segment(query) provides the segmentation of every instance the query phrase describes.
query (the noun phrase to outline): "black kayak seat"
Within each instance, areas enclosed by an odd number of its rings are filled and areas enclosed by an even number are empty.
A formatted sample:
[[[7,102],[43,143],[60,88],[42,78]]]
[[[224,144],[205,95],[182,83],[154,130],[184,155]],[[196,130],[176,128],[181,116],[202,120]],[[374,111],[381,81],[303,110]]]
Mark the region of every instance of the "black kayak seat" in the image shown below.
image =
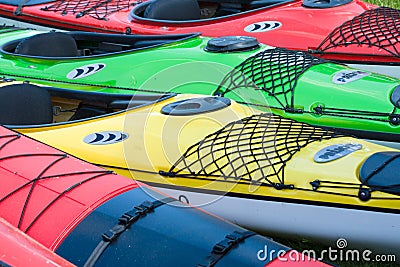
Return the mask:
[[[50,96],[47,90],[31,84],[16,84],[5,86],[0,88],[0,124],[7,125],[25,125],[46,124],[51,123],[53,118],[52,103]]]
[[[79,55],[77,45],[75,40],[72,36],[65,33],[59,32],[48,32],[39,34],[26,38],[19,42],[19,43],[15,49],[15,53],[17,54],[33,56],[50,57],[75,57]]]
[[[400,194],[400,177],[399,173],[400,159],[400,152],[389,151],[387,152],[378,152],[371,155],[362,165],[359,172],[360,179],[363,184],[371,187],[371,189],[394,194]]]
[[[147,7],[144,12],[144,17],[146,18],[160,20],[184,21],[187,20],[196,20],[200,19],[200,8],[197,0],[153,0]]]

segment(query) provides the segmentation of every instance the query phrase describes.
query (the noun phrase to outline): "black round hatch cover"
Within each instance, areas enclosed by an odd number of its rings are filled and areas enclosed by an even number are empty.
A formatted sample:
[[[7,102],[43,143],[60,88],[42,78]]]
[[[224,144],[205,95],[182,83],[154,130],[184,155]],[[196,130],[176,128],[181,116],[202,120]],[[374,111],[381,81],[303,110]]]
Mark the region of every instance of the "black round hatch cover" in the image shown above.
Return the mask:
[[[206,51],[213,52],[225,52],[244,51],[251,50],[255,49],[259,47],[259,43],[257,39],[253,37],[243,36],[223,36],[225,37],[212,38],[212,39],[208,41],[207,45],[205,48]]]
[[[193,115],[210,112],[222,109],[227,107],[232,103],[229,99],[222,97],[201,97],[197,98],[193,98],[179,101],[171,103],[162,107],[161,112],[167,115],[182,116],[186,116]]]
[[[328,8],[335,7],[347,4],[353,1],[354,0],[303,0],[303,4],[301,4],[305,7],[314,8]]]

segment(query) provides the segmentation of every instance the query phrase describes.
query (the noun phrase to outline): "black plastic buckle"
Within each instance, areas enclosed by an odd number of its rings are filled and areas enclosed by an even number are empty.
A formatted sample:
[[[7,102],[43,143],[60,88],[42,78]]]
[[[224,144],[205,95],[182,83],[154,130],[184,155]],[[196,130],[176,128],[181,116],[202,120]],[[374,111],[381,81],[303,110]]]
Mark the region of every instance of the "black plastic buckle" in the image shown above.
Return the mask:
[[[144,202],[138,206],[135,206],[133,210],[130,211],[123,214],[118,220],[120,224],[127,226],[131,224],[132,222],[136,221],[139,217],[144,215],[148,213],[153,210],[154,210],[154,205],[153,203],[149,201],[146,201]]]
[[[131,224],[132,222],[136,221],[139,217],[139,215],[135,213],[137,212],[135,211],[131,211],[124,213],[118,220],[120,224],[122,224],[126,226]]]
[[[102,234],[102,237],[103,241],[107,242],[111,242],[116,239],[119,235],[120,234],[126,230],[124,229],[126,229],[124,225],[117,225],[112,228],[113,229],[108,230]]]
[[[226,236],[226,238],[230,240],[229,242],[234,243],[240,242],[244,237],[244,235],[243,234],[236,231],[234,231],[234,232]]]
[[[135,206],[132,210],[125,213],[117,220],[119,220],[118,224],[113,227],[102,234],[102,239],[99,244],[98,244],[84,264],[86,266],[94,266],[99,258],[111,243],[115,240],[126,230],[136,221],[142,217],[149,212],[154,210],[156,208],[170,202],[175,201],[175,199],[171,198],[165,198],[165,199],[152,202],[146,201],[139,206]]]
[[[230,249],[235,245],[239,243],[244,238],[243,234],[236,231],[234,231],[234,232],[230,234],[225,236],[225,239],[221,241],[213,247],[213,251],[212,252],[216,254],[223,254]]]
[[[154,203],[153,203],[149,201],[146,201],[144,202],[138,206],[133,207],[136,209],[135,214],[139,215],[143,215],[148,213],[153,210],[154,210]]]
[[[225,240],[224,240],[220,242],[213,247],[212,253],[219,254],[224,254],[228,249],[229,251],[230,246],[229,241]]]

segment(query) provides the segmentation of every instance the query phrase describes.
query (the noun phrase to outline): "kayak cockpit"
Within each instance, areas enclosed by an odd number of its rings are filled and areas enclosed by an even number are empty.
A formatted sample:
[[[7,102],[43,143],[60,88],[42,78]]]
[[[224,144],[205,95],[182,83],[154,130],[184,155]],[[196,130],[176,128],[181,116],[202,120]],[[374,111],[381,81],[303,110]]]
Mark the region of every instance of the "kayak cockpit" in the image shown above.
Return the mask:
[[[71,58],[99,56],[134,51],[163,45],[184,40],[198,36],[198,33],[175,35],[135,35],[113,34],[94,33],[84,32],[52,32],[41,33],[22,39],[14,40],[5,44],[1,48],[1,52],[14,55],[21,55],[30,57],[51,58]]]
[[[162,21],[175,22],[205,20],[235,15],[257,9],[262,8],[266,8],[280,4],[289,2],[293,2],[293,0],[258,0],[254,1],[244,0],[231,1],[227,0],[209,0],[205,1],[201,0],[156,0],[152,1],[148,1],[136,6],[130,13],[131,18],[157,21]]]
[[[153,21],[159,21],[171,23],[177,22],[180,23],[183,21],[198,21],[214,19],[237,15],[253,11],[253,10],[269,8],[279,5],[299,1],[291,0],[154,0],[152,1],[147,1],[136,6],[130,13],[130,18],[133,19]],[[301,4],[305,7],[314,8],[328,8],[346,4],[351,2],[352,0],[318,1],[303,0]]]
[[[106,116],[142,106],[146,106],[168,98],[175,94],[115,94],[96,92],[72,90],[52,87],[39,86],[27,83],[14,83],[16,84],[7,85],[0,88],[0,124],[22,127],[29,125],[43,125],[63,123],[90,119],[95,117]]]

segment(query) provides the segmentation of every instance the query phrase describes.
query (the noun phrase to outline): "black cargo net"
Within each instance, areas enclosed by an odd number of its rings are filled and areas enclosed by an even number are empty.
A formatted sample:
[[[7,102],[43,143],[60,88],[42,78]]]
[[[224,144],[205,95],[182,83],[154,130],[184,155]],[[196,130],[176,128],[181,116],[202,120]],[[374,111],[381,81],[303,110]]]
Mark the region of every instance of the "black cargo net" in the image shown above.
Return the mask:
[[[400,57],[400,46],[399,42],[400,38],[400,10],[386,7],[379,7],[379,8],[367,11],[342,24],[334,30],[332,32],[320,45],[314,52],[320,53],[329,52],[330,49],[342,46],[354,46],[366,45],[370,47],[377,47],[396,57]]]
[[[63,15],[72,14],[78,18],[82,17],[86,15],[99,20],[107,20],[107,16],[118,11],[123,10],[127,10],[131,7],[141,3],[141,0],[68,0],[66,1],[60,1],[41,9],[44,11],[57,12]]]
[[[382,197],[372,195],[372,191],[381,191],[378,187],[368,186],[358,181],[343,182],[324,180],[322,176],[320,180],[309,181],[309,187],[299,187],[285,181],[285,167],[295,154],[310,144],[316,142],[345,136],[340,133],[299,122],[268,113],[258,114],[231,123],[214,133],[209,135],[199,142],[189,147],[185,152],[168,171],[159,171],[159,174],[168,177],[193,179],[207,181],[220,181],[225,183],[271,187],[279,190],[286,189],[312,192],[316,194],[331,194],[358,198],[365,201],[368,192],[368,199],[400,200],[399,197],[386,196]],[[291,182],[297,179],[305,179],[309,177],[299,176],[290,178]],[[322,163],[319,168],[324,168]]]
[[[278,189],[287,188],[293,188],[293,186],[285,184],[285,174],[284,170],[287,162],[291,159],[294,154],[310,143],[342,136],[335,132],[315,127],[268,113],[254,115],[231,123],[192,146],[181,157],[171,168],[168,172],[161,172],[161,174],[168,176],[194,177],[199,179],[216,178],[222,178],[226,181],[257,184],[264,184]]]
[[[275,98],[280,104],[283,109],[293,109],[294,105],[294,92],[299,76],[312,66],[326,62],[325,60],[317,58],[307,53],[279,48],[271,49],[265,50],[250,57],[236,67],[229,73],[225,77],[217,89],[217,94],[223,96],[241,88],[260,90]]]
[[[226,75],[216,90],[215,95],[224,96],[229,98],[233,97],[238,103],[250,105],[257,107],[270,108],[282,110],[289,113],[309,113],[319,115],[375,121],[385,122],[394,125],[400,125],[400,116],[395,108],[390,112],[383,112],[368,110],[359,110],[325,106],[317,106],[312,110],[296,109],[296,102],[295,98],[297,82],[300,76],[312,66],[330,62],[316,57],[304,52],[277,48],[275,49],[265,50],[247,59]],[[260,91],[265,95],[265,99],[257,99],[258,103],[251,101],[236,99],[234,97],[240,96],[242,89]],[[268,99],[272,97],[278,103],[270,105]]]
[[[48,209],[67,193],[90,181],[102,176],[111,174],[114,172],[101,169],[95,170],[85,170],[73,172],[64,172],[54,173],[54,166],[59,162],[69,158],[67,154],[55,151],[54,153],[39,153],[41,152],[33,153],[16,153],[12,155],[0,156],[0,164],[5,161],[18,158],[25,158],[28,165],[31,158],[41,158],[48,161],[47,165],[38,173],[33,177],[27,177],[32,179],[23,184],[11,191],[0,197],[0,203],[17,193],[23,191],[27,188],[29,188],[20,216],[17,227],[25,232],[27,232],[43,214]],[[43,209],[37,213],[37,215],[29,222],[27,227],[21,229],[32,195],[34,195],[35,187],[45,180],[54,179],[58,180],[63,178],[67,179],[72,176],[82,176],[82,179],[76,183],[69,183],[64,190],[59,193],[54,199],[50,199]],[[11,145],[19,140],[22,136],[16,133],[6,134],[0,135],[0,154],[4,147]],[[46,175],[47,171],[53,173],[52,175]],[[19,173],[16,169],[14,173]],[[23,149],[19,147],[19,151]]]

